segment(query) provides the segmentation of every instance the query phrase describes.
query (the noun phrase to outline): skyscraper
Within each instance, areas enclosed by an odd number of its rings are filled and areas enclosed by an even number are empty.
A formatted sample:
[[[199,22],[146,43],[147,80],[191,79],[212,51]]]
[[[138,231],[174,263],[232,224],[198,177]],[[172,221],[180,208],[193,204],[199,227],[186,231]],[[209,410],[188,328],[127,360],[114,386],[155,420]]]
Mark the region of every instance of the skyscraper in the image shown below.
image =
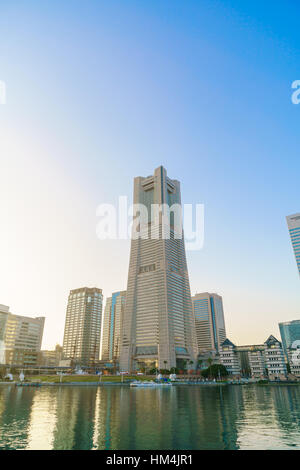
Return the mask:
[[[286,358],[288,357],[288,350],[291,346],[294,341],[299,340],[300,340],[300,320],[293,320],[295,321],[291,321],[279,323],[279,328],[281,336],[283,349],[285,354]]]
[[[63,354],[66,358],[70,358],[83,365],[91,364],[99,359],[100,337],[101,332],[102,306],[103,299],[102,290],[97,288],[90,288],[84,287],[70,291],[67,308],[63,344]]]
[[[100,359],[110,361],[119,360],[120,352],[120,341],[123,318],[126,296],[126,291],[113,293],[111,297],[107,298],[103,319],[103,327],[101,339],[101,348]]]
[[[286,217],[289,231],[295,256],[298,269],[300,275],[300,213],[296,213],[298,214],[291,215]]]
[[[214,351],[218,352],[221,344],[225,341],[226,337],[224,314],[222,297],[216,294],[211,294],[206,292],[204,293],[199,293],[192,297],[194,313],[196,334],[199,353],[205,351]]]
[[[123,326],[120,363],[121,370],[132,370],[140,366],[165,368],[180,367],[187,361],[194,360],[197,352],[192,306],[183,235],[179,236],[183,224],[177,220],[173,214],[165,217],[167,210],[157,218],[152,213],[153,204],[164,204],[168,209],[175,204],[181,206],[180,183],[176,180],[169,179],[165,169],[161,166],[155,170],[154,175],[146,177],[138,177],[134,179],[134,204],[144,204],[148,212],[146,219],[141,220],[137,228],[138,236],[132,237],[127,290]],[[170,237],[165,237],[165,231],[170,230]]]
[[[9,312],[9,307],[0,304],[0,363],[19,365],[22,366],[36,365],[38,360],[38,355],[41,348],[42,339],[44,327],[45,317],[31,317],[16,315]]]

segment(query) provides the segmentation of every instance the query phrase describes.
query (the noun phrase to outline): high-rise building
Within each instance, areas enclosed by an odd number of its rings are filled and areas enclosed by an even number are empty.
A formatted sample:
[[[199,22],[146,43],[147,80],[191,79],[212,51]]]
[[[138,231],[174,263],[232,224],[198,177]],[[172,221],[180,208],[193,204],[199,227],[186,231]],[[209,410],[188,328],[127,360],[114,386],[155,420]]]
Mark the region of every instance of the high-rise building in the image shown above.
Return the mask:
[[[293,248],[299,273],[300,275],[300,213],[292,215],[286,217],[287,222],[290,235]]]
[[[297,340],[300,340],[300,320],[293,320],[295,321],[291,321],[279,323],[279,328],[282,341],[282,344],[286,358],[287,358],[288,354],[288,348],[290,348],[293,342]]]
[[[103,299],[102,290],[97,288],[90,288],[85,287],[71,290],[69,295],[66,315],[63,346],[63,354],[65,358],[73,359],[77,363],[84,365],[92,364],[99,360],[100,336],[101,332],[102,306]]]
[[[107,298],[103,319],[103,326],[101,338],[100,359],[107,361],[118,361],[120,356],[120,349],[121,331],[123,319],[126,296],[126,291],[113,293],[111,297]]]
[[[24,366],[36,365],[38,360],[38,355],[41,348],[42,339],[44,327],[45,317],[38,317],[34,318],[25,316],[15,315],[9,312],[9,306],[0,305],[0,363],[4,364]]]
[[[192,297],[194,313],[196,334],[199,353],[206,351],[211,351],[213,350],[218,352],[221,344],[225,341],[226,337],[225,324],[223,306],[222,297],[216,294],[211,294],[206,292],[204,293],[199,293]]]
[[[144,204],[148,212],[137,224],[133,224],[136,236],[132,235],[129,269],[121,348],[120,366],[122,371],[130,371],[140,367],[158,367],[163,369],[182,366],[195,360],[197,353],[192,304],[182,228],[182,224],[171,210],[168,215],[168,209],[175,204],[181,208],[180,183],[167,177],[166,170],[161,166],[155,170],[154,175],[146,177],[138,177],[134,179],[134,204]],[[158,217],[152,213],[153,204],[161,205],[162,211]],[[170,236],[166,236],[169,230]]]

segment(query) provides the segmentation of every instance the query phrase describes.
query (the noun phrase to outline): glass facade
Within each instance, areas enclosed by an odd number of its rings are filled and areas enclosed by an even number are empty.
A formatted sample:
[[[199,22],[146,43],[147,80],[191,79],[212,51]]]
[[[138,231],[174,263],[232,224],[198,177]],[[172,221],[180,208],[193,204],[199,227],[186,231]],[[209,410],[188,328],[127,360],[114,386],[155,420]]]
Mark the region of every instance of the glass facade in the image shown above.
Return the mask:
[[[295,320],[293,321],[280,323],[279,326],[284,352],[287,358],[287,351],[289,347],[291,347],[292,343],[297,340],[300,340],[300,320]]]
[[[296,261],[299,273],[300,275],[300,214],[295,214],[287,217],[287,222],[290,235],[293,248]]]
[[[216,294],[204,293],[197,294],[192,298],[195,322],[196,334],[199,353],[205,351],[219,351],[220,346],[226,338],[225,324],[223,306],[222,297]]]
[[[126,291],[114,292],[111,297],[107,298],[104,314],[103,323],[103,327],[101,339],[101,360],[118,360],[120,352],[120,342],[121,330],[123,319],[123,315],[126,298]]]

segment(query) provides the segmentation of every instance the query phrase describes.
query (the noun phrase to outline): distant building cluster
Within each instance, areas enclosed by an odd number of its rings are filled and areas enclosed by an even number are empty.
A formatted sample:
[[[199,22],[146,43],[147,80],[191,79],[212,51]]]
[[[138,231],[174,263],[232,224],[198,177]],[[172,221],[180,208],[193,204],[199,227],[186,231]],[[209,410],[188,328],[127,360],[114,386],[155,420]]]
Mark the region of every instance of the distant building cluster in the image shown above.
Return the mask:
[[[117,291],[107,298],[104,310],[102,289],[85,287],[74,289],[69,292],[62,346],[57,345],[55,350],[41,350],[45,317],[33,318],[13,315],[6,306],[0,304],[0,364],[28,367],[110,367],[124,372],[143,371],[155,369],[191,370],[198,373],[214,364],[222,364],[231,377],[276,378],[285,377],[290,373],[300,377],[300,319],[279,324],[281,342],[272,335],[261,345],[236,346],[227,338],[222,297],[216,293],[202,292],[191,296],[184,241],[183,237],[177,237],[180,228],[169,214],[169,238],[163,237],[166,221],[161,213],[155,227],[156,237],[150,236],[152,225],[151,205],[156,203],[170,207],[174,204],[181,205],[180,183],[176,180],[170,180],[164,167],[158,167],[152,176],[134,178],[134,203],[145,204],[148,210],[148,219],[139,224],[139,236],[132,238],[131,245],[127,287],[126,291]],[[298,268],[300,274],[300,214],[286,217]]]
[[[239,346],[235,346],[230,340],[226,339],[222,344],[220,350],[220,363],[225,366],[229,374],[235,376],[242,376],[251,377],[256,379],[273,378],[279,378],[286,377],[287,373],[287,368],[282,346],[281,342],[272,335],[261,345]]]

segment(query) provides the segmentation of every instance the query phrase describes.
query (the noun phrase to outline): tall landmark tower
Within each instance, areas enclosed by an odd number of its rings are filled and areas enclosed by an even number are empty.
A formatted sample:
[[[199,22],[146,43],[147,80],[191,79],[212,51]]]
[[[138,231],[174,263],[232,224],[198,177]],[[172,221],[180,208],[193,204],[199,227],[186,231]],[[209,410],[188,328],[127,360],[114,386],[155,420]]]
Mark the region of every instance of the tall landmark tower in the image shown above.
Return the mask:
[[[143,367],[155,367],[166,369],[174,367],[183,368],[196,359],[197,349],[192,304],[182,228],[182,222],[174,215],[172,208],[173,204],[181,206],[180,183],[176,180],[169,179],[165,169],[161,166],[155,170],[154,175],[146,177],[135,177],[134,182],[134,204],[142,204],[147,208],[148,216],[139,223],[133,225],[138,230],[138,236],[132,236],[126,300],[124,315],[121,346],[120,369],[124,371],[130,371]],[[158,218],[154,216],[153,205],[164,205],[172,210],[166,219],[160,211]],[[169,230],[170,236],[166,236]]]

